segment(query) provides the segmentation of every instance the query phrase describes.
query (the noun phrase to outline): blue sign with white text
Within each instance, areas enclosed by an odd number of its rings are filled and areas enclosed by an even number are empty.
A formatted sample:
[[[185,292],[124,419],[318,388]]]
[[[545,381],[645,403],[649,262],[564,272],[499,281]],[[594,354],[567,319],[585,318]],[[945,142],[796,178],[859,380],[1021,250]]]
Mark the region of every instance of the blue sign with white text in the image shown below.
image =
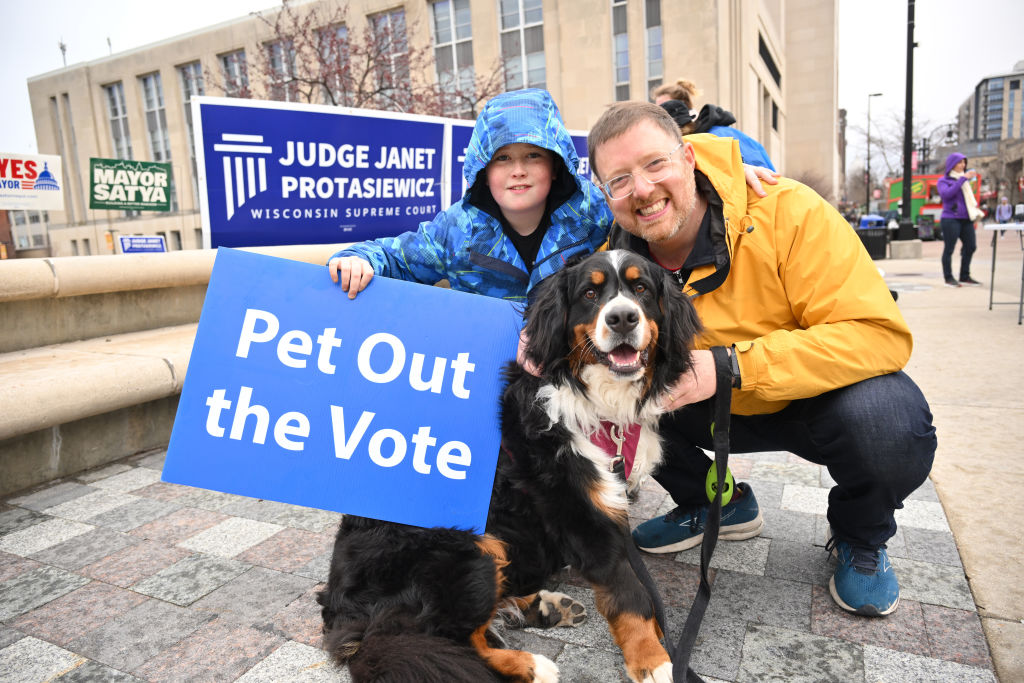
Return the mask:
[[[232,247],[353,242],[410,232],[462,198],[468,186],[463,176],[464,154],[473,131],[472,121],[323,106],[200,96],[192,98],[193,121],[197,121],[196,144],[205,244]],[[589,177],[585,132],[570,132],[580,158],[580,173]]]
[[[120,235],[119,240],[122,254],[134,253],[161,253],[166,251],[166,245],[164,237],[159,235],[154,236],[140,235]]]
[[[498,411],[502,365],[514,357],[521,319],[517,309],[507,301],[379,277],[351,301],[319,266],[229,249],[220,249],[214,265],[165,462],[163,481],[416,525],[484,529],[500,442]]]
[[[420,221],[433,218],[443,207],[443,120],[353,113],[348,110],[260,102],[216,101],[196,97],[200,124],[200,153],[211,247],[326,243],[359,241],[415,229]]]

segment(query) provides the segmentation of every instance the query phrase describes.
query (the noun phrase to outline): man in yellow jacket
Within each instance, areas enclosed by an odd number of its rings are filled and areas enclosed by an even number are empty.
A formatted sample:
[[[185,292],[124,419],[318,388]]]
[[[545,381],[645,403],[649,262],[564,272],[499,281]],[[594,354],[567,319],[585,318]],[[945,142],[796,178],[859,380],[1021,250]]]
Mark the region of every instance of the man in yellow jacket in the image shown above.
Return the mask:
[[[807,187],[782,177],[762,198],[748,189],[735,142],[702,134],[682,139],[674,122],[658,105],[625,101],[610,107],[593,127],[588,138],[590,160],[616,221],[609,236],[609,247],[629,249],[648,256],[672,274],[692,299],[705,327],[694,354],[695,368],[676,383],[662,427],[667,457],[656,476],[679,507],[644,523],[633,534],[640,547],[650,552],[676,552],[701,543],[707,510],[705,477],[711,461],[699,448],[711,448],[709,401],[716,387],[711,345],[730,348],[733,372],[731,445],[735,452],[789,451],[827,468],[836,483],[829,495],[830,548],[839,560],[829,588],[836,602],[848,611],[877,617],[893,612],[899,603],[899,587],[884,545],[895,532],[894,509],[927,478],[937,444],[928,404],[914,382],[902,372],[912,350],[912,337],[889,291],[854,231],[829,204]],[[722,512],[720,539],[739,540],[758,535],[764,525],[752,489],[742,482]]]

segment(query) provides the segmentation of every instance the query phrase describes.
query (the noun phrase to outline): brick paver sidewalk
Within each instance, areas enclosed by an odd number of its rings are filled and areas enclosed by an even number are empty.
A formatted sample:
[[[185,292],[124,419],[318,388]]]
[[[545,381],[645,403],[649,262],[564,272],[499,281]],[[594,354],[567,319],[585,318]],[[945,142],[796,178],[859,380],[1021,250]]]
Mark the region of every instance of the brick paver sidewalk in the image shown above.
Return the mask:
[[[329,666],[320,648],[319,608],[313,595],[325,578],[338,514],[159,482],[164,452],[141,455],[15,496],[0,503],[0,681],[268,681],[348,681],[348,675]],[[710,681],[995,681],[985,638],[945,514],[929,481],[896,515],[901,529],[888,546],[903,589],[898,611],[884,620],[853,617],[836,608],[826,586],[833,567],[824,551],[825,509],[830,480],[823,469],[785,453],[765,453],[729,459],[737,480],[750,481],[767,520],[763,535],[744,542],[719,544],[714,560],[715,588],[693,664]],[[579,628],[506,632],[509,643],[547,656],[559,664],[563,682],[626,682],[621,659],[584,583],[565,575],[559,587],[587,605],[591,617]],[[699,558],[696,549],[673,556],[647,556],[648,565],[663,594],[675,638],[697,587]],[[636,524],[671,504],[661,489],[649,482],[631,511]]]

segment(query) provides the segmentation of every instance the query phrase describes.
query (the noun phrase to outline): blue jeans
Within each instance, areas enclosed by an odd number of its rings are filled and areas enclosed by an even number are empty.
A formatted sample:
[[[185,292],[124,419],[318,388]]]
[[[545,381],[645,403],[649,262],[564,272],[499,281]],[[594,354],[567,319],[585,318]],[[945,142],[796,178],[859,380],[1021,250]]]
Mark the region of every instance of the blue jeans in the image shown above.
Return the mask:
[[[976,249],[976,235],[973,223],[967,219],[941,218],[941,228],[945,245],[941,257],[944,279],[953,279],[951,265],[952,255],[958,239],[962,242],[959,280],[964,280],[970,277],[970,266],[972,256]]]
[[[902,501],[925,481],[930,471],[937,443],[929,407],[918,386],[902,371],[866,380],[810,398],[793,401],[779,413],[749,416],[732,415],[730,437],[732,452],[788,451],[814,463],[825,466],[836,483],[829,493],[828,520],[835,535],[851,544],[878,547],[895,533],[894,510],[902,507]],[[709,400],[676,410],[662,418],[661,431],[665,444],[665,459],[654,477],[670,494],[677,505],[687,508],[706,503],[705,478],[712,461],[700,448],[713,449],[710,433],[713,401]]]

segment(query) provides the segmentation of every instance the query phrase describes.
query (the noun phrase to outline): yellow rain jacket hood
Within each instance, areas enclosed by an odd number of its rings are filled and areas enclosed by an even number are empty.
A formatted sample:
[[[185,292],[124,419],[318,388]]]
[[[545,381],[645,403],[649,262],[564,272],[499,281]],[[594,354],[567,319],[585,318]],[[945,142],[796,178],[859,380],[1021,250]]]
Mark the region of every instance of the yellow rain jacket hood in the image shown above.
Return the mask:
[[[889,290],[852,227],[814,191],[792,179],[780,178],[777,185],[765,185],[768,195],[762,199],[747,187],[738,148],[732,139],[693,134],[684,139],[695,147],[698,190],[708,199],[715,263],[693,269],[683,289],[690,295],[705,328],[695,347],[702,349],[717,345],[736,345],[742,381],[741,388],[732,392],[732,413],[743,415],[774,413],[784,408],[791,400],[811,397],[873,377],[901,370],[911,356],[912,336]],[[630,249],[650,257],[645,243],[615,224],[609,237],[609,247]]]

